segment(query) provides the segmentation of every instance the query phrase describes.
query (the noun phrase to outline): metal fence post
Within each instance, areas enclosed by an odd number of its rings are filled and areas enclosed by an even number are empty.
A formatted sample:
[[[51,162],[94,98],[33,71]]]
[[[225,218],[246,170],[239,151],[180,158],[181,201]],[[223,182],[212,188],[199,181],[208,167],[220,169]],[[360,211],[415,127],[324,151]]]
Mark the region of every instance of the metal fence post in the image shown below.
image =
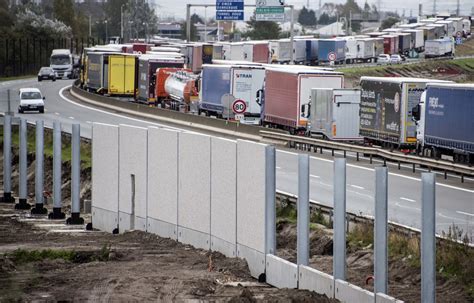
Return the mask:
[[[72,124],[72,136],[71,140],[72,144],[71,151],[72,154],[71,159],[71,217],[67,219],[66,224],[75,224],[80,225],[84,224],[84,219],[80,217],[80,124]]]
[[[15,205],[15,209],[30,209],[31,205],[27,201],[27,121],[23,117],[20,121],[19,138],[20,143],[19,154],[19,203]]]
[[[436,245],[435,226],[436,228],[435,217],[436,202],[435,199],[435,173],[422,173],[422,206],[421,219],[422,223],[421,236],[421,302],[428,303],[434,303],[436,299],[435,292],[436,294]]]
[[[333,250],[334,254],[333,261],[333,273],[334,279],[346,280],[346,159],[342,158],[336,158],[334,162],[334,231]]]
[[[43,195],[44,187],[44,121],[40,120],[36,122],[36,151],[35,157],[36,161],[35,172],[35,196],[36,202],[35,206],[31,211],[32,214],[43,215],[47,214],[47,210],[44,206],[44,199]]]
[[[265,159],[266,181],[265,196],[266,194],[266,210],[265,214],[266,230],[266,254],[276,254],[276,209],[275,205],[276,193],[276,155],[274,146],[267,146],[265,150],[266,155]]]
[[[297,216],[297,265],[309,265],[309,225],[310,221],[309,206],[309,185],[310,163],[309,155],[305,154],[299,154],[298,159],[298,193]]]
[[[12,139],[12,129],[11,131],[12,117],[8,114],[4,116],[3,135],[3,152],[4,156],[3,161],[3,197],[0,198],[0,202],[7,203],[14,203],[16,199],[12,196],[11,189],[11,177],[12,169],[11,164],[12,160],[12,145],[11,147]]]
[[[53,124],[53,211],[49,215],[49,219],[65,219],[65,213],[61,212],[62,198],[61,192],[62,180],[61,176],[62,174],[62,154],[61,126],[60,122],[55,121]]]
[[[388,197],[387,193],[388,179],[388,172],[387,167],[375,167],[375,218],[374,223],[375,227],[374,234],[374,261],[375,283],[374,287],[376,293],[382,293],[387,294],[388,276],[387,245],[388,247],[387,236],[388,208],[387,201]]]

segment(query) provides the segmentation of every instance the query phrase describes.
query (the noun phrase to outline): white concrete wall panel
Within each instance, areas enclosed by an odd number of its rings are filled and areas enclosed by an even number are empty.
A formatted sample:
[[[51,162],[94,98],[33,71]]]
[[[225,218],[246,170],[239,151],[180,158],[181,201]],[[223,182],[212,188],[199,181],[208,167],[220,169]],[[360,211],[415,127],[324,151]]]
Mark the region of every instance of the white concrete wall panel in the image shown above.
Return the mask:
[[[377,293],[376,295],[375,302],[378,303],[402,303],[405,301],[399,300],[398,300],[388,295],[381,293]]]
[[[147,207],[148,223],[147,230],[160,236],[175,239],[177,239],[178,185],[178,132],[173,130],[152,127],[148,129],[148,176]]]
[[[265,151],[266,145],[238,139],[237,144],[237,239],[237,243],[254,249],[261,253],[265,253],[265,183],[266,178],[265,167]]]
[[[147,203],[147,129],[144,128],[125,125],[119,125],[119,210],[120,230],[123,231],[129,229],[146,230]],[[135,176],[135,203],[134,208],[132,205],[132,175]],[[127,219],[130,214],[130,220]]]
[[[178,205],[178,241],[185,243],[190,244],[198,248],[210,249],[210,216],[211,212],[210,205],[210,183],[211,151],[210,136],[193,133],[179,133],[179,170],[178,174],[179,178]]]
[[[341,280],[337,279],[335,281],[335,298],[344,303],[345,302],[373,303],[375,302],[375,298],[374,293],[363,289],[357,286]]]
[[[325,294],[329,298],[334,298],[334,278],[330,275],[307,266],[301,265],[298,266],[299,272],[299,289],[308,290],[313,291],[320,294]]]
[[[220,252],[229,257],[236,257],[236,210],[237,158],[237,146],[236,141],[212,137],[211,142],[211,249]]]
[[[298,266],[295,264],[271,254],[266,254],[266,282],[271,285],[280,288],[288,288],[293,289],[298,287]]]
[[[92,127],[92,217],[92,221],[95,228],[106,231],[111,232],[117,227],[118,222],[119,180],[118,164],[119,162],[119,129],[117,126],[98,123],[94,123]]]

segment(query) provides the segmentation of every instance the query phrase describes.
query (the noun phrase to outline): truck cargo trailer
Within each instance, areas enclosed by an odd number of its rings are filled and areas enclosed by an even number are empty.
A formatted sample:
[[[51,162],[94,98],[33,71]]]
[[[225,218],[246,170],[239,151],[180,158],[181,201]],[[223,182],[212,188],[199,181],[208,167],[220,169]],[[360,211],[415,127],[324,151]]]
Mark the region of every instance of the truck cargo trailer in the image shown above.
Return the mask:
[[[411,34],[407,33],[397,33],[397,34],[399,38],[399,45],[398,50],[399,48],[399,53],[407,56],[411,48]]]
[[[454,161],[463,163],[474,164],[474,84],[455,84],[451,83],[447,84],[435,83],[437,84],[428,84],[425,92],[422,96],[420,103],[419,142],[421,147],[420,152],[426,156],[431,156],[438,159],[443,155],[447,155],[452,156]]]
[[[425,41],[425,58],[441,57],[445,56],[449,56],[453,55],[454,50],[454,46],[452,41],[451,38],[444,38],[446,39],[441,39],[429,40]]]
[[[86,56],[87,66],[86,72],[84,78],[84,86],[87,90],[97,92],[106,91],[108,87],[108,57],[110,53],[96,52],[88,52]]]
[[[398,52],[398,36],[392,35],[386,35],[382,36],[384,40],[384,53],[392,55],[393,54],[397,54]]]
[[[244,50],[243,52],[244,43],[240,42],[234,42],[232,43],[231,44],[231,53],[230,60],[235,61],[243,61],[244,59]]]
[[[306,131],[310,112],[311,88],[343,88],[344,83],[343,74],[338,72],[319,70],[310,71],[308,68],[294,68],[286,69],[282,67],[268,67],[266,70],[264,91],[260,102],[263,104],[264,120],[264,124],[288,130],[293,133],[300,131]]]
[[[320,39],[318,47],[318,61],[323,63],[332,61],[336,64],[343,63],[345,60],[345,45],[346,41],[341,39]]]
[[[402,32],[406,33],[410,33],[411,35],[411,49],[413,49],[418,52],[423,52],[424,50],[424,32],[423,30],[415,29],[411,29],[409,30],[405,30]]]
[[[110,54],[108,60],[108,89],[107,91],[109,95],[135,96],[136,92],[135,90],[137,79],[138,72],[137,67],[137,56],[132,54]]]
[[[249,41],[244,43],[243,50],[243,60],[251,62],[262,63],[269,63],[269,43],[265,41]]]
[[[291,61],[292,57],[292,50],[291,41],[288,39],[282,39],[280,40],[274,40],[270,41],[270,53],[271,63],[288,63]]]
[[[417,140],[416,135],[416,126],[413,112],[416,111],[421,95],[429,82],[445,82],[437,80],[397,77],[362,77],[360,82],[361,88],[360,123],[360,135],[363,136],[368,143],[374,143],[392,147],[415,149]]]
[[[305,39],[306,43],[306,63],[310,65],[316,65],[318,60],[318,48],[319,40],[315,38],[307,38],[309,39]]]
[[[316,88],[312,90],[311,100],[310,119],[308,129],[311,134],[321,134],[330,140],[347,141],[359,141],[363,140],[359,133],[359,126],[360,94],[360,90],[350,89],[336,89]]]

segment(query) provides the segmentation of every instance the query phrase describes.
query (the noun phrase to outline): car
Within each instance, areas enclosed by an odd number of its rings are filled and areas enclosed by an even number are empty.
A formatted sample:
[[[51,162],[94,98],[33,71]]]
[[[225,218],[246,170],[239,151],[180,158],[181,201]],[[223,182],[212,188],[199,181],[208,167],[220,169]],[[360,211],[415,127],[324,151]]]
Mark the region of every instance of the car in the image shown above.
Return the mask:
[[[38,73],[38,80],[39,82],[43,80],[49,80],[56,81],[56,74],[52,68],[50,67],[42,67]]]
[[[23,113],[26,111],[37,111],[40,113],[44,113],[44,105],[45,97],[41,95],[41,91],[37,88],[21,88],[19,92],[20,102],[18,109],[18,113]]]
[[[403,58],[399,55],[395,54],[390,56],[390,63],[393,64],[400,64],[403,60]]]
[[[380,54],[377,58],[377,64],[389,64],[390,62],[390,55],[386,54]]]

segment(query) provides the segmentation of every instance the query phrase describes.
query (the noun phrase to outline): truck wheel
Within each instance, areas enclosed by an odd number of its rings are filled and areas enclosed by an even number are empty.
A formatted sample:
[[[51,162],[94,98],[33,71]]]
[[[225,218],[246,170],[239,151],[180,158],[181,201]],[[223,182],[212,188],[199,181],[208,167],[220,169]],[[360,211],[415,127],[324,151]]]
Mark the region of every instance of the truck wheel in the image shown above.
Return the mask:
[[[44,113],[44,107],[40,107],[42,108],[39,108],[39,113]]]
[[[23,110],[20,106],[18,109],[18,113],[22,114],[23,113],[25,112]]]

